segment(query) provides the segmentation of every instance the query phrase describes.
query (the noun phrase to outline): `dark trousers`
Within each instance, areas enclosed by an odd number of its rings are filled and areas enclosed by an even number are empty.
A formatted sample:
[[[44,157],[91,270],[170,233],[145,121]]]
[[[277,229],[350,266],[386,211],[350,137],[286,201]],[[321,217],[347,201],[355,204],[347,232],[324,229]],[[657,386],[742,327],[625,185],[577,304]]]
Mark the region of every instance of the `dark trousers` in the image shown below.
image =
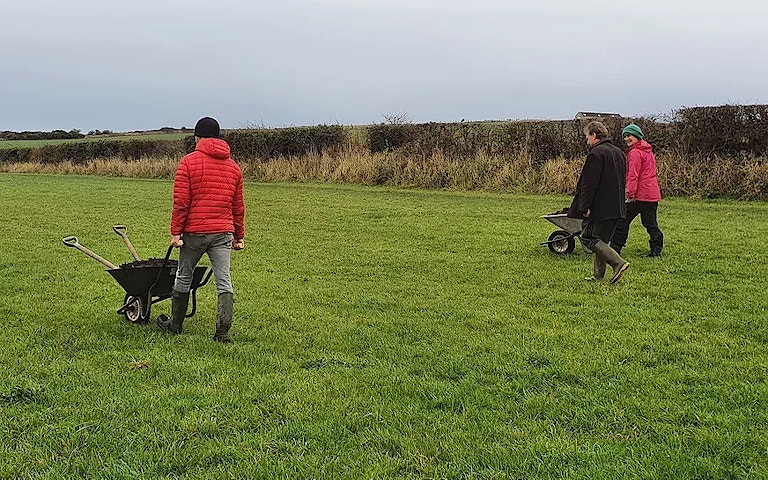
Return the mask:
[[[599,220],[595,221],[587,219],[583,221],[581,237],[582,244],[587,248],[592,250],[598,241],[602,241],[607,244],[610,244],[615,234],[615,232],[619,219]]]
[[[640,214],[642,224],[649,234],[649,243],[651,254],[661,254],[663,246],[663,234],[658,225],[657,220],[657,214],[658,202],[649,202],[635,201],[627,203],[627,211],[626,218],[620,220],[617,225],[612,242],[612,247],[619,252],[626,244],[629,233],[631,222]]]

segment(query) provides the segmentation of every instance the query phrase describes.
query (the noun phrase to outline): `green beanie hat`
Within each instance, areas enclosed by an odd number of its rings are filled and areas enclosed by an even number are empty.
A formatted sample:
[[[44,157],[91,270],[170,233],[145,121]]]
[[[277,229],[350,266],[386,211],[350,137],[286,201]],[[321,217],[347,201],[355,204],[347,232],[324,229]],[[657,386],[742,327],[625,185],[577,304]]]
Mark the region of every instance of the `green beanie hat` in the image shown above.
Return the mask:
[[[639,140],[642,140],[644,137],[643,133],[640,127],[633,123],[631,123],[625,127],[622,132],[622,136],[631,135],[635,137]]]

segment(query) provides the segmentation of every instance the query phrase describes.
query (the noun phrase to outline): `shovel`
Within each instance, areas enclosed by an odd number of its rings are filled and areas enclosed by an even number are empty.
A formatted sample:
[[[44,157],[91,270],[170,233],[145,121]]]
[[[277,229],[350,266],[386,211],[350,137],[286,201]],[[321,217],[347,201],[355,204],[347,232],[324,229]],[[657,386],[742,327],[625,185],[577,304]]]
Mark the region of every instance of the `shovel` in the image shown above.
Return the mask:
[[[118,269],[118,267],[102,257],[91,251],[79,243],[78,239],[74,236],[66,237],[62,240],[65,246],[72,247],[77,249],[94,259],[98,261],[110,269]]]
[[[127,226],[123,225],[114,225],[113,228],[114,232],[122,238],[135,261],[141,261],[135,249],[129,239],[127,233]]]

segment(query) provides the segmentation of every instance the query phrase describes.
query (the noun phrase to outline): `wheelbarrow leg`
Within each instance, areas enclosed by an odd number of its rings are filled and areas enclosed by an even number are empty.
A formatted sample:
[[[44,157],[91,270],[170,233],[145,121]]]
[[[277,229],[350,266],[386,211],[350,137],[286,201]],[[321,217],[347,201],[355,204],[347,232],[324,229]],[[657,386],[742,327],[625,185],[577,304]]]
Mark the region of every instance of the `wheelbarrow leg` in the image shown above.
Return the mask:
[[[191,289],[192,305],[192,309],[190,313],[184,317],[186,318],[190,318],[195,315],[196,311],[197,302],[196,301],[196,294],[197,290],[207,284],[214,270],[209,269],[207,273],[201,282],[195,287]]]
[[[190,313],[186,315],[185,314],[185,318],[190,318],[194,316],[196,312],[196,308],[197,304],[196,299],[196,295],[197,289],[192,289],[191,292],[192,304],[192,308]]]

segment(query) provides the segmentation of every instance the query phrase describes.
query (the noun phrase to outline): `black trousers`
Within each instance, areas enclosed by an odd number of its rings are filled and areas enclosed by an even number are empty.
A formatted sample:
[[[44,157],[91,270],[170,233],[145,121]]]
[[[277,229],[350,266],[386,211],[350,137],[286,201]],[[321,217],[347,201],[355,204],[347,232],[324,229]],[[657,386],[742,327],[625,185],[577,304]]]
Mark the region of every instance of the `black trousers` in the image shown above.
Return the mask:
[[[658,202],[649,202],[636,201],[627,203],[627,211],[626,218],[619,220],[612,241],[612,247],[619,252],[626,244],[629,233],[631,222],[640,214],[642,224],[649,234],[649,244],[651,253],[656,254],[661,254],[663,247],[663,234],[658,225],[657,218],[657,214]]]
[[[582,244],[591,251],[595,245],[599,240],[607,244],[611,244],[612,239],[615,235],[618,219],[601,220],[595,221],[587,219],[583,222],[583,229],[581,235]]]

